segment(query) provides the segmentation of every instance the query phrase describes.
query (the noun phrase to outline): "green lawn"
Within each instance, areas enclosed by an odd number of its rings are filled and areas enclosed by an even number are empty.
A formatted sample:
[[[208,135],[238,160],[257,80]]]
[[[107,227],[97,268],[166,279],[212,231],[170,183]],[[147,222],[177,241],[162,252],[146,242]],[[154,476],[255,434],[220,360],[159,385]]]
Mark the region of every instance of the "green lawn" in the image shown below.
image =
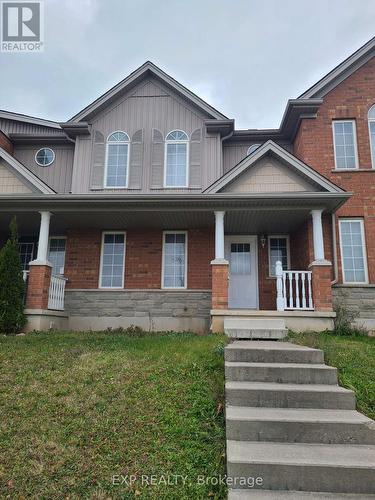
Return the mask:
[[[338,368],[338,372],[340,385],[353,390],[356,394],[358,410],[367,415],[371,418],[375,419],[375,338],[363,336],[337,336],[330,333],[308,333],[300,334],[290,333],[288,340],[297,343],[324,350],[326,363],[330,365]]]
[[[223,410],[223,351],[224,337],[219,335],[198,336],[187,334],[156,335],[134,338],[114,333],[35,333],[25,336],[0,337],[0,498],[93,498],[97,499],[120,498],[182,499],[225,498],[225,487],[215,485],[201,485],[198,476],[216,477],[225,472],[225,434]],[[132,485],[123,483],[127,476],[134,476]],[[163,484],[163,479],[173,483],[170,487]],[[173,475],[188,476],[184,480]],[[147,480],[158,484],[147,485]]]

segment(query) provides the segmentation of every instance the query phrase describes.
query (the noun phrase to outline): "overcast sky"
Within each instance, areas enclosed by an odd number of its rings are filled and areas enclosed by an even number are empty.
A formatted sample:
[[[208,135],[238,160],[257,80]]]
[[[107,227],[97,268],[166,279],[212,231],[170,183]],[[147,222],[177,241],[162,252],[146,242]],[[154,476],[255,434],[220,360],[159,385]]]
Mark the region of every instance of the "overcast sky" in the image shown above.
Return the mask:
[[[375,0],[142,0],[45,0],[45,52],[35,54],[0,53],[0,108],[64,122],[147,60],[150,60],[230,118],[236,118],[236,128],[267,128],[279,125],[287,99],[296,97],[375,34]]]

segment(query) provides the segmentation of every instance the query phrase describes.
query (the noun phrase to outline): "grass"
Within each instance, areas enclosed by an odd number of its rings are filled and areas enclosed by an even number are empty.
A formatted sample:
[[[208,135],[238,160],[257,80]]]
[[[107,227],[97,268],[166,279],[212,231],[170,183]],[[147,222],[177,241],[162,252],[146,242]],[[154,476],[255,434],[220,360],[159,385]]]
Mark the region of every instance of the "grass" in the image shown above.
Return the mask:
[[[290,333],[288,339],[296,343],[324,350],[326,363],[330,365],[338,368],[339,384],[354,391],[357,399],[357,406],[358,410],[375,420],[375,338],[363,336],[337,336],[330,332],[318,333],[309,333],[300,334]]]
[[[35,333],[24,336],[0,337],[0,498],[89,498],[99,499],[120,498],[181,499],[226,498],[226,488],[213,484],[200,485],[197,476],[217,477],[225,472],[225,434],[223,410],[223,351],[224,337],[219,335],[168,334],[131,338],[122,334],[57,332],[53,333]],[[156,485],[146,485],[140,476],[157,475]],[[124,481],[119,476],[134,476],[131,484],[112,484]],[[176,473],[187,477],[184,485],[181,478],[175,479]],[[168,477],[172,485],[164,485]]]

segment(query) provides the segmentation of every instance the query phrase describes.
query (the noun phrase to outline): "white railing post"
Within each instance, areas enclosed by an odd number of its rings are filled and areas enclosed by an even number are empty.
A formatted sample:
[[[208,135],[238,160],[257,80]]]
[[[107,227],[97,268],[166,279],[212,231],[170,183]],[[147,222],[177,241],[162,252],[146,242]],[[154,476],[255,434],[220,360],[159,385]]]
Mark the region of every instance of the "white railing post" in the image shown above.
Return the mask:
[[[284,311],[285,307],[285,300],[283,292],[283,274],[282,263],[279,261],[277,261],[275,267],[276,276],[277,296],[277,310],[280,311]]]

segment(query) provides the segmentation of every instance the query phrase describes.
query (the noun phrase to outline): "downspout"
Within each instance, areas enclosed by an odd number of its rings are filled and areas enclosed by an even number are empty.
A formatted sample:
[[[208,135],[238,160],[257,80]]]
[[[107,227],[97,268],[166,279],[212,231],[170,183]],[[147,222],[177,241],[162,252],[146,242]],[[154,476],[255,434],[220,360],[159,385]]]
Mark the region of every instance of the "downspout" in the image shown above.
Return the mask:
[[[336,218],[334,213],[333,212],[331,216],[332,232],[332,236],[333,250],[332,254],[333,260],[334,280],[331,282],[331,286],[337,283],[338,281],[338,272],[337,253],[337,249],[336,228]]]

